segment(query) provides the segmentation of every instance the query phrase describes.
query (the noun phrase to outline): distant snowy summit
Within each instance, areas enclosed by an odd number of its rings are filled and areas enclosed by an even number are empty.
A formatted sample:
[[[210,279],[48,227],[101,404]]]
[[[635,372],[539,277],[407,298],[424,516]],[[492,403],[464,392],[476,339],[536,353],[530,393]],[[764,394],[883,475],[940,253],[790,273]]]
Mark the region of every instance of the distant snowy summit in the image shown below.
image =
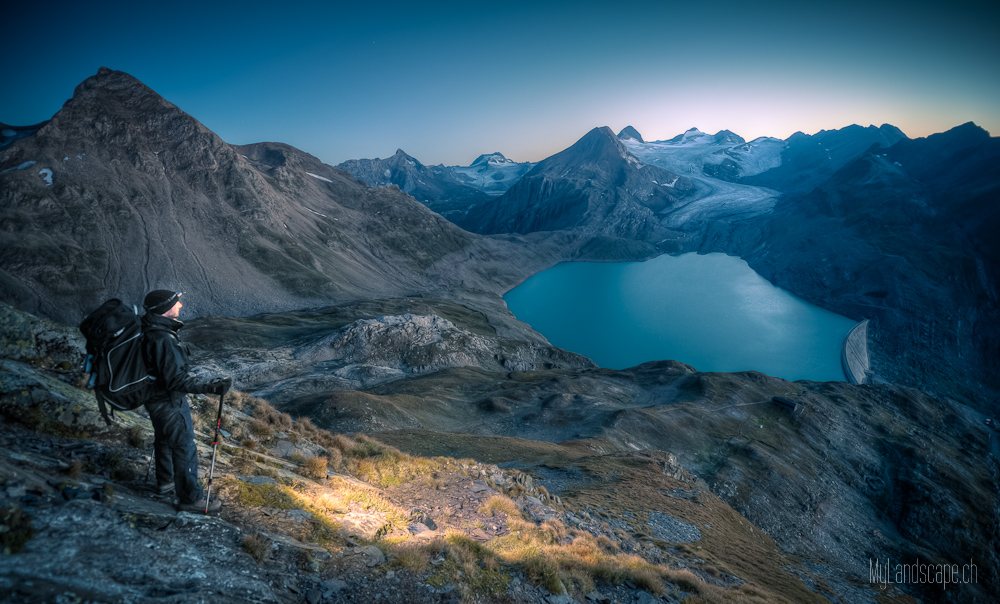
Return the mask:
[[[481,155],[469,166],[454,166],[449,168],[456,174],[458,180],[471,187],[493,196],[501,195],[506,191],[525,174],[536,165],[530,162],[516,162],[507,158],[502,153],[496,152],[494,153]]]
[[[762,173],[781,164],[781,153],[785,145],[784,141],[775,138],[763,137],[749,142],[729,130],[723,130],[713,135],[701,131],[697,128],[692,128],[668,140],[646,142],[635,128],[628,126],[619,133],[618,137],[636,157],[644,163],[669,169],[688,176],[707,176],[730,181]]]
[[[497,166],[502,165],[513,165],[517,163],[507,158],[500,152],[496,152],[494,153],[480,155],[469,167]]]

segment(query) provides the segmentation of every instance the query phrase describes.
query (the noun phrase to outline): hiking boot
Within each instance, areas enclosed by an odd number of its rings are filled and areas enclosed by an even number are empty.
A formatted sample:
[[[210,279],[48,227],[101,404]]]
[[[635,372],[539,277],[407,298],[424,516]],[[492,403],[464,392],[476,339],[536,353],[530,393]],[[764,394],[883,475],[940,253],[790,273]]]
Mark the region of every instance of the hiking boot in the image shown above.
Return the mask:
[[[159,485],[155,488],[158,495],[163,496],[169,496],[174,494],[175,490],[175,484],[170,482],[169,484]]]
[[[181,503],[177,506],[179,511],[194,513],[206,513],[206,507],[208,513],[216,512],[222,507],[222,503],[218,498],[212,499],[210,503],[206,502],[206,498],[204,496],[193,503]]]

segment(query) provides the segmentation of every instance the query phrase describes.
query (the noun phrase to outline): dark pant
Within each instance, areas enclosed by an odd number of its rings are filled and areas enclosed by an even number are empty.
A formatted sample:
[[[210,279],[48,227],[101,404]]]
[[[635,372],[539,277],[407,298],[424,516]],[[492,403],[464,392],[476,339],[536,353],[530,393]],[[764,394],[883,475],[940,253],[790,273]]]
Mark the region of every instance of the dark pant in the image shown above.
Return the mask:
[[[197,502],[202,496],[202,490],[198,482],[197,451],[194,441],[194,436],[190,408],[185,396],[179,402],[161,401],[146,403],[145,407],[149,414],[154,430],[154,452],[157,484],[162,485],[174,483],[179,500],[183,504]]]

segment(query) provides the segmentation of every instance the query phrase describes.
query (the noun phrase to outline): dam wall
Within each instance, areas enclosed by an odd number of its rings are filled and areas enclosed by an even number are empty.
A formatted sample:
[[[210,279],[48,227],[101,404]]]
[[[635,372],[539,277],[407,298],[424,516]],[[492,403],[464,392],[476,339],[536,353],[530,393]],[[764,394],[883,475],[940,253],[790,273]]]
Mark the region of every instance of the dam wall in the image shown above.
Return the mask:
[[[870,363],[867,337],[869,320],[866,319],[854,326],[844,339],[842,350],[842,364],[845,375],[851,384],[866,384],[870,370]]]

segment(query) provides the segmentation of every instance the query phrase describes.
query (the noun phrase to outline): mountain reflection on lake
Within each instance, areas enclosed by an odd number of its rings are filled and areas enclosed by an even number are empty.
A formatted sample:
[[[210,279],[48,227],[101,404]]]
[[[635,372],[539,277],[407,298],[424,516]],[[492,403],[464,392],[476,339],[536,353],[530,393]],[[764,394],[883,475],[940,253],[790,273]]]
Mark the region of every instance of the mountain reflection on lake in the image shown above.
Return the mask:
[[[602,367],[621,369],[656,360],[678,360],[700,371],[731,372],[753,370],[790,380],[845,381],[840,359],[842,341],[856,322],[808,303],[769,283],[739,258],[717,253],[702,255],[691,253],[678,256],[663,255],[645,262],[615,263],[567,262],[533,276],[504,296],[510,311],[544,335],[553,345],[588,356]]]

